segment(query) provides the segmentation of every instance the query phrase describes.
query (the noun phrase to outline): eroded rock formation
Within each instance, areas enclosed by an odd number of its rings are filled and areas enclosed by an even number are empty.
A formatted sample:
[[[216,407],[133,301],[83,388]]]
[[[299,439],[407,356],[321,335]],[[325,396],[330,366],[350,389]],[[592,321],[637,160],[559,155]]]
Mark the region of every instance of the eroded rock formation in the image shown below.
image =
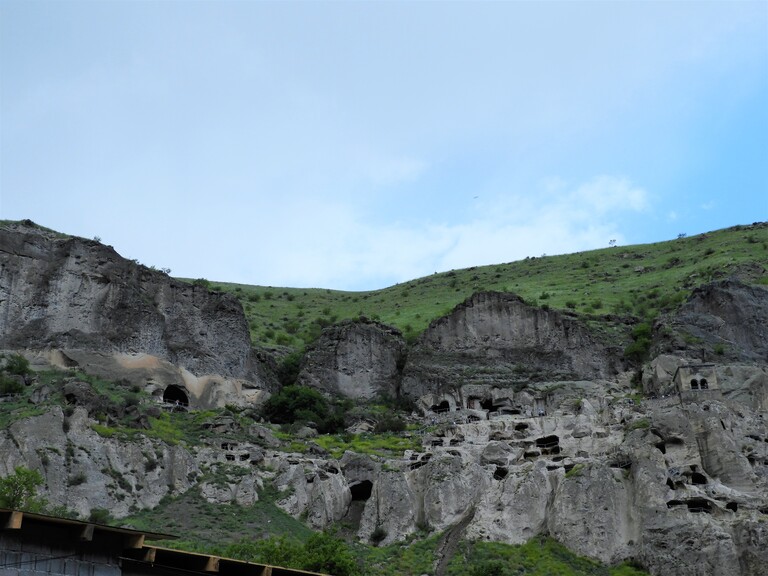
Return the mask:
[[[466,385],[476,384],[510,388],[533,381],[546,381],[613,378],[623,369],[618,351],[608,344],[600,341],[580,322],[560,312],[530,306],[516,295],[504,293],[477,293],[454,309],[450,314],[433,322],[409,352],[401,389],[401,394],[415,398],[428,394],[441,394]]]
[[[56,234],[29,223],[0,225],[0,349],[63,351],[71,366],[90,362],[105,367],[102,355],[119,355],[114,368],[126,369],[126,358],[139,355],[151,356],[167,362],[197,378],[210,376],[250,383],[251,388],[273,389],[277,382],[270,372],[268,359],[252,350],[248,328],[240,303],[230,295],[209,291],[206,287],[180,282],[163,273],[124,259],[111,248],[96,241]],[[88,353],[98,353],[89,359]]]

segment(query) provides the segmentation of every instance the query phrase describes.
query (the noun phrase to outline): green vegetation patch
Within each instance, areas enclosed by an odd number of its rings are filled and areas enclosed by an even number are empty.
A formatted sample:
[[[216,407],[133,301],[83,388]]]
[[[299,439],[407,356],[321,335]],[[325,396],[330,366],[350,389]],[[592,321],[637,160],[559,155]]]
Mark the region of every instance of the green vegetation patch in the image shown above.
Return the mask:
[[[692,289],[707,282],[736,275],[748,282],[767,282],[762,266],[768,252],[768,224],[741,226],[647,245],[615,246],[593,251],[554,256],[533,257],[518,261],[438,273],[379,290],[360,292],[350,292],[326,289],[279,288],[197,280],[200,284],[235,295],[243,305],[253,344],[300,351],[317,339],[323,328],[341,320],[372,319],[399,328],[408,341],[413,341],[435,319],[448,313],[458,304],[478,291],[514,292],[527,302],[545,304],[550,309],[566,311],[588,321],[596,317],[605,325],[605,315],[632,316],[640,321],[675,309],[688,297]]]
[[[384,433],[382,434],[351,434],[319,436],[313,440],[330,453],[332,458],[339,458],[348,450],[358,453],[386,457],[400,457],[405,450],[421,450],[421,438],[410,434],[404,435],[392,433]]]
[[[642,576],[648,573],[628,564],[612,567],[608,567],[589,559],[577,556],[555,540],[547,537],[537,537],[522,545],[515,546],[491,542],[464,542],[463,549],[451,559],[446,576],[517,576],[523,574],[527,576]]]
[[[304,542],[313,532],[303,524],[282,511],[274,502],[281,496],[272,487],[259,491],[259,500],[250,506],[243,506],[236,504],[211,504],[202,497],[198,488],[194,488],[180,495],[165,497],[155,509],[137,511],[132,515],[120,521],[121,525],[141,530],[177,535],[180,540],[162,541],[160,545],[194,551],[221,554],[224,548],[244,538],[260,539],[266,536],[286,536]]]

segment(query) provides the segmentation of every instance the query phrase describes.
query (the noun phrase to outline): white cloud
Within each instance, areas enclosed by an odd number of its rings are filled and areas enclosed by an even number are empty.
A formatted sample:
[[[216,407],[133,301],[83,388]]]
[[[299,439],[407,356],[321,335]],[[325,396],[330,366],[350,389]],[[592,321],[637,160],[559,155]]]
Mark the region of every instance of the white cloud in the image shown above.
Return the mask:
[[[271,270],[270,280],[263,282],[271,285],[314,286],[348,289],[367,289],[378,288],[445,270],[513,261],[529,256],[552,255],[605,247],[614,239],[623,245],[622,223],[627,215],[634,217],[649,207],[647,191],[625,178],[602,175],[583,183],[569,186],[564,180],[553,186],[542,181],[536,195],[506,195],[487,200],[479,199],[474,211],[465,221],[407,227],[401,223],[374,223],[365,221],[351,206],[320,201],[306,201],[289,209],[290,225],[267,224],[281,241],[272,243],[268,252],[257,256],[265,270]]]

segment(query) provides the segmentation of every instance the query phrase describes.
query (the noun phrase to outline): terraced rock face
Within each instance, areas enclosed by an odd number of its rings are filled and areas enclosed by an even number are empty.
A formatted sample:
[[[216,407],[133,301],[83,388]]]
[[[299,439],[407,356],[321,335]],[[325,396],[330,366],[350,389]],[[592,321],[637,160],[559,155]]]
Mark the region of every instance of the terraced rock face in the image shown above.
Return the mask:
[[[0,349],[77,349],[104,353],[147,354],[167,361],[198,376],[215,374],[231,378],[243,378],[268,387],[271,383],[259,361],[252,351],[248,327],[240,303],[230,295],[211,292],[205,287],[179,282],[162,273],[123,258],[110,247],[96,241],[58,235],[24,223],[0,226]]]
[[[480,384],[508,388],[534,381],[579,380],[607,379],[615,377],[623,368],[617,350],[600,341],[581,323],[559,312],[529,306],[516,295],[504,293],[477,293],[460,305],[450,314],[433,322],[409,353],[404,375],[401,392],[414,398],[429,394],[440,394],[465,385]]]

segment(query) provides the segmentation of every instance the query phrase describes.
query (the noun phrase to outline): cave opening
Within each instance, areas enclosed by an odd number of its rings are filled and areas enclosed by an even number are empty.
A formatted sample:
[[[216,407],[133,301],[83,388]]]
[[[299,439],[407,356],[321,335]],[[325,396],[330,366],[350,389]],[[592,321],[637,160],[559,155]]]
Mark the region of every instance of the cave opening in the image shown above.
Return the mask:
[[[671,478],[667,478],[666,483],[668,487],[672,490],[676,490],[675,485]]]
[[[691,474],[691,483],[695,485],[703,485],[707,484],[707,480],[705,476],[703,474],[696,472],[695,472]]]
[[[165,390],[163,394],[163,402],[180,406],[187,407],[189,406],[189,399],[185,391],[181,387],[174,385],[170,385]]]
[[[550,435],[536,439],[535,443],[537,447],[541,449],[542,454],[560,454],[561,450],[559,446],[559,437],[556,435]]]
[[[553,448],[559,445],[559,437],[556,435],[551,435],[536,439],[536,446],[540,448],[549,448],[547,449]]]
[[[695,498],[685,501],[689,511],[693,513],[711,513],[711,502],[708,500],[700,498]]]
[[[655,446],[662,454],[666,454],[666,446],[665,442],[661,441],[661,442],[656,443]]]
[[[450,403],[446,400],[444,400],[438,404],[432,405],[431,410],[436,413],[445,413],[450,411]]]
[[[367,501],[371,496],[373,483],[368,480],[364,480],[360,482],[349,487],[352,497],[352,501]]]
[[[736,502],[730,502],[726,504],[726,509],[736,512],[738,511],[738,503]]]
[[[525,423],[520,423],[516,425],[515,426],[515,430],[518,431],[524,431],[528,429],[529,428],[529,424]]]
[[[491,399],[485,399],[480,401],[480,405],[482,409],[489,411],[494,411],[493,400]]]
[[[494,472],[493,476],[495,480],[503,480],[508,474],[508,469],[505,467],[497,466]]]

